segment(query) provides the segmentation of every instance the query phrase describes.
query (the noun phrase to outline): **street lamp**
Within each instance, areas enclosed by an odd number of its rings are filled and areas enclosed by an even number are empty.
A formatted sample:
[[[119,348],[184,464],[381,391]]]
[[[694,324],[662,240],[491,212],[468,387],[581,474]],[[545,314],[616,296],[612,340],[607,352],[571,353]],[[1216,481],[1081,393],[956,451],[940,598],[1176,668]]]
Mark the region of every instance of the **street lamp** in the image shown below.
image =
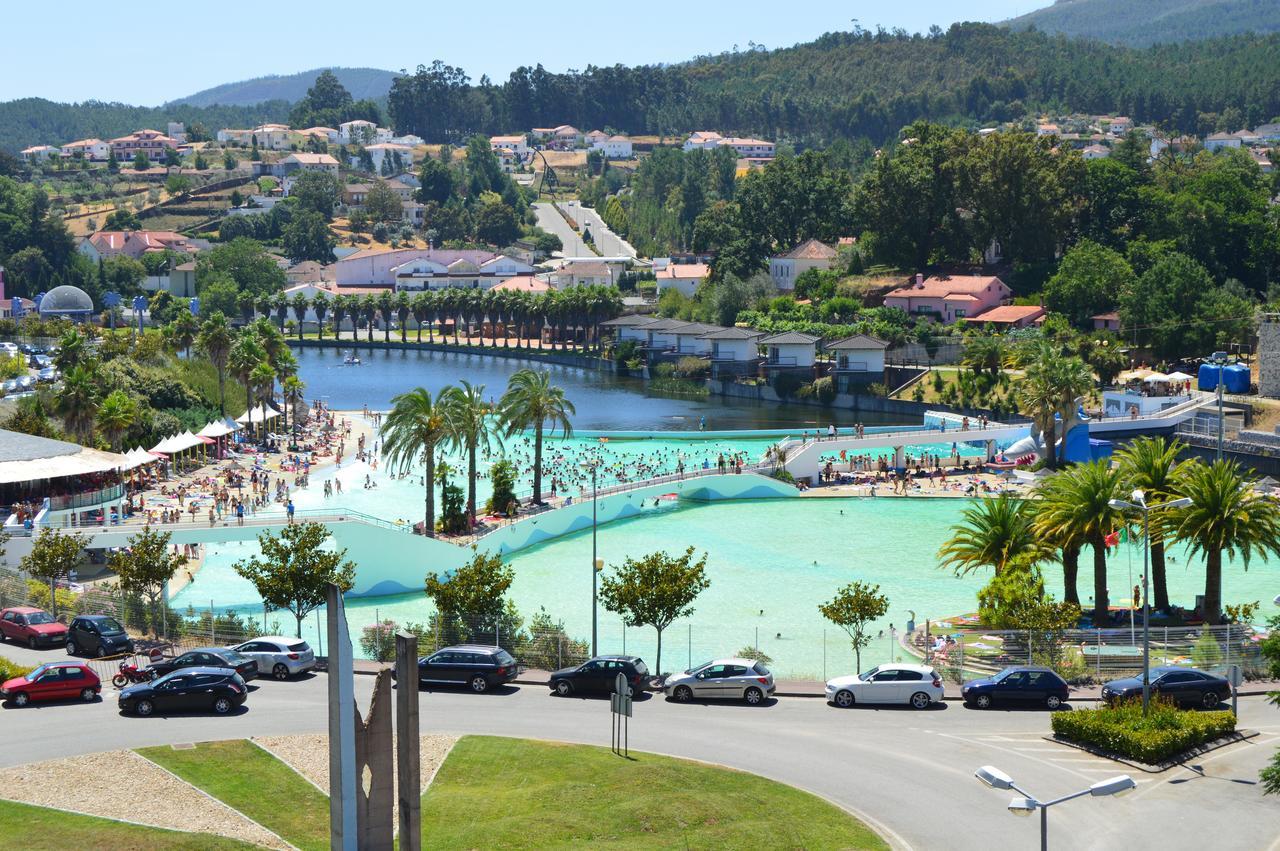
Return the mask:
[[[1155,506],[1148,506],[1143,491],[1133,490],[1130,501],[1115,499],[1109,501],[1109,507],[1122,511],[1129,510],[1141,511],[1143,518],[1143,561],[1142,584],[1143,620],[1143,691],[1142,704],[1144,717],[1148,711],[1150,696],[1150,635],[1149,622],[1150,608],[1148,567],[1150,550],[1149,531],[1149,519],[1152,509],[1181,508],[1192,505],[1192,500],[1184,497]]]
[[[1030,816],[1037,808],[1041,814],[1041,850],[1047,851],[1047,812],[1050,807],[1063,802],[1087,795],[1095,797],[1120,796],[1136,788],[1136,782],[1127,775],[1120,775],[1094,784],[1086,789],[1048,801],[1040,801],[1019,787],[1010,776],[993,766],[981,766],[975,773],[975,777],[991,788],[1002,790],[1011,789],[1020,793],[1021,797],[1012,798],[1008,805],[1009,812],[1019,816]]]
[[[594,458],[580,463],[581,468],[590,470],[592,481],[592,613],[591,647],[592,657],[598,655],[597,648],[597,576],[602,566],[602,562],[597,556],[597,503],[599,458]]]
[[[1227,362],[1226,352],[1214,352],[1209,361],[1218,367],[1218,376],[1216,389],[1217,405],[1219,418],[1216,460],[1222,461],[1224,452],[1224,434],[1225,426],[1223,406],[1224,388],[1224,368]]]

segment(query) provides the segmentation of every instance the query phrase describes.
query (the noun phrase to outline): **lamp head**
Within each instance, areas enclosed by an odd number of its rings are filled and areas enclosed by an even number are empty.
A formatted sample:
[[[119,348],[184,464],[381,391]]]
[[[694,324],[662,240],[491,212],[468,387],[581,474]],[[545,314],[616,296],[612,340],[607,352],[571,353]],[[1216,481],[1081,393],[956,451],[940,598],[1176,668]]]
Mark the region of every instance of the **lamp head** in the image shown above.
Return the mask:
[[[1123,511],[1135,507],[1131,503],[1118,499],[1111,499],[1108,503],[1109,507],[1114,509]]]
[[[1193,500],[1187,497],[1183,497],[1166,503],[1161,507],[1168,508],[1183,508],[1191,506],[1193,504]]]
[[[1135,781],[1127,775],[1118,775],[1118,776],[1093,784],[1089,790],[1091,795],[1096,797],[1105,796],[1123,796],[1137,787]]]
[[[1035,799],[1024,797],[1015,797],[1009,802],[1008,807],[1009,811],[1013,814],[1022,817],[1028,817],[1032,815],[1038,807],[1038,803]]]
[[[1131,497],[1132,501],[1139,506],[1145,507],[1146,503],[1144,492],[1140,489],[1136,489],[1132,492]]]
[[[1014,782],[1012,778],[994,766],[987,765],[979,768],[975,773],[975,777],[990,787],[997,789],[1008,789],[1012,788]]]

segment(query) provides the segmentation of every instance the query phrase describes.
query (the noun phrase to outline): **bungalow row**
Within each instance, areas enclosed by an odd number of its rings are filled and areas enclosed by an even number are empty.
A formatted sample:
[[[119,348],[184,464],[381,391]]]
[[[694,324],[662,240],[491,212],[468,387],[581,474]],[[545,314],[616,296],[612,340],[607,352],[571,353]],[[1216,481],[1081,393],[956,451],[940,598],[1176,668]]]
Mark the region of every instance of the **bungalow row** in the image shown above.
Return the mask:
[[[616,343],[634,342],[651,365],[692,357],[707,361],[713,379],[730,379],[742,376],[771,376],[781,372],[793,372],[809,377],[830,374],[836,378],[837,389],[842,392],[884,380],[886,342],[867,335],[855,335],[823,345],[819,337],[798,332],[767,333],[750,328],[718,326],[669,318],[661,319],[631,313],[605,322],[601,328],[614,330]],[[829,359],[819,359],[819,351],[832,355]]]

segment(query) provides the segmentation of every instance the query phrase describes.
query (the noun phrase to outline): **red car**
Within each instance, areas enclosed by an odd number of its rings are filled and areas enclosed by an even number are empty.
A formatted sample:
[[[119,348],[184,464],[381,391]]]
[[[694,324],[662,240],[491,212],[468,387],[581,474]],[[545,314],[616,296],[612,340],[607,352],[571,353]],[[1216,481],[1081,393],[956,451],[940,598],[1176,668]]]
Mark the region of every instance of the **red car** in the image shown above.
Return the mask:
[[[22,707],[33,701],[42,701],[78,699],[88,702],[97,698],[101,690],[101,680],[86,664],[78,662],[57,662],[42,665],[25,676],[6,681],[0,688],[0,699],[10,702],[15,706]]]
[[[33,649],[40,647],[61,646],[67,641],[68,628],[65,624],[57,622],[48,612],[33,607],[15,607],[2,610],[0,614],[0,638],[26,644]]]

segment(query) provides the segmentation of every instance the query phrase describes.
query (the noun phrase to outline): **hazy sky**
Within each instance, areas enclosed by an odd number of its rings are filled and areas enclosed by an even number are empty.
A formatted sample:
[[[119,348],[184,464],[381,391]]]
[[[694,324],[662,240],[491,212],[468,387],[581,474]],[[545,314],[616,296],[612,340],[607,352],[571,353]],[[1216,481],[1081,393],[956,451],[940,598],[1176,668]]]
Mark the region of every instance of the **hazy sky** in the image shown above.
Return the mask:
[[[848,30],[855,19],[866,29],[900,27],[913,32],[962,20],[999,21],[1049,4],[1049,0],[925,0],[887,4],[878,0],[643,0],[615,13],[593,2],[511,4],[466,2],[367,4],[314,0],[226,6],[161,4],[153,10],[129,3],[110,11],[98,1],[66,0],[54,12],[38,3],[8,3],[4,13],[5,47],[0,53],[0,101],[35,96],[61,101],[99,100],[154,105],[220,84],[270,74],[286,74],[326,66],[364,66],[398,70],[439,59],[465,69],[474,80],[485,74],[500,82],[517,66],[541,63],[553,72],[594,65],[672,62],[759,42],[771,48],[807,41],[827,31]]]

